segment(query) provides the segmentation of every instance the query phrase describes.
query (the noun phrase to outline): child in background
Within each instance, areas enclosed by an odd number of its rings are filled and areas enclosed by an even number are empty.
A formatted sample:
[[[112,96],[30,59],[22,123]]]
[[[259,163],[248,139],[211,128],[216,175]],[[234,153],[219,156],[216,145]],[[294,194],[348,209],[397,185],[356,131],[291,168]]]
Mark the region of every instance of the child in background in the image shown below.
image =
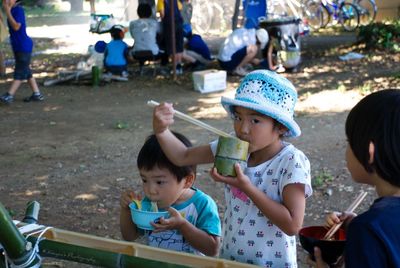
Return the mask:
[[[223,223],[223,244],[220,256],[227,259],[269,267],[297,267],[296,246],[295,236],[302,226],[305,210],[305,199],[312,194],[309,161],[305,155],[291,144],[282,140],[283,137],[298,137],[301,132],[299,127],[293,118],[294,109],[297,98],[297,93],[290,81],[276,73],[265,70],[256,70],[245,76],[238,88],[234,99],[222,97],[221,103],[227,112],[231,115],[236,136],[240,139],[250,143],[249,148],[248,167],[242,171],[238,163],[234,166],[238,177],[225,177],[217,173],[215,167],[211,171],[211,175],[215,181],[225,183],[225,194],[226,208]],[[174,110],[172,104],[162,103],[154,109],[153,126],[154,132],[164,152],[170,161],[176,165],[181,166],[204,163],[210,163],[214,161],[217,145],[217,140],[210,144],[188,148],[177,139],[168,128],[173,122]]]
[[[176,51],[174,60],[176,65],[176,74],[183,74],[183,67],[182,63],[183,55],[183,19],[181,13],[182,8],[182,4],[181,0],[158,0],[157,5],[157,10],[161,16],[163,40],[165,49],[167,55],[171,56],[173,52],[171,30],[171,26],[172,20],[174,20],[175,32],[175,47]],[[174,6],[174,18],[170,18],[170,5],[172,1]]]
[[[167,210],[171,216],[167,219],[161,218],[159,223],[151,223],[156,230],[141,232],[132,220],[129,205],[133,199],[140,199],[132,190],[124,192],[121,197],[120,226],[122,235],[125,240],[133,241],[143,234],[147,237],[148,245],[178,251],[213,256],[217,255],[220,243],[221,227],[217,207],[212,198],[193,186],[195,179],[196,167],[192,165],[178,167],[172,164],[163,153],[155,135],[150,135],[140,151],[137,160],[137,164],[142,179],[144,195],[152,202],[157,202],[158,210]],[[191,142],[178,132],[173,134],[185,146],[191,147]]]
[[[108,44],[104,52],[104,63],[105,71],[110,73],[114,75],[120,75],[123,77],[128,77],[127,67],[129,55],[128,57],[128,45],[123,41],[124,35],[124,28],[120,25],[114,25],[110,30],[110,32],[112,39]]]
[[[222,43],[219,49],[218,60],[221,68],[227,71],[231,74],[241,76],[245,76],[248,72],[245,68],[248,64],[253,63],[257,65],[260,61],[257,57],[258,51],[264,49],[268,43],[269,37],[268,33],[264,28],[254,29],[238,28],[231,32]]]
[[[280,47],[279,36],[281,34],[278,28],[274,27],[272,27],[269,31],[269,40],[267,44],[265,49],[261,52],[263,53],[265,58],[264,60],[260,62],[260,64],[263,68],[280,73],[284,72],[285,70],[280,61],[280,59],[278,53]]]
[[[354,181],[360,183],[373,186],[378,194],[378,198],[367,211],[355,217],[355,214],[334,212],[328,215],[326,224],[328,228],[343,221],[346,229],[345,267],[378,267],[383,268],[400,267],[400,153],[400,89],[387,89],[370,94],[361,100],[350,112],[346,121],[345,130],[348,143],[346,154],[347,166]],[[315,252],[318,267],[329,267],[323,263],[320,250],[316,247]]]
[[[33,46],[33,42],[26,32],[26,28],[25,13],[20,0],[3,0],[3,8],[7,18],[11,44],[15,60],[14,79],[7,93],[0,96],[0,101],[6,104],[10,104],[14,101],[14,97],[16,92],[22,83],[23,80],[27,80],[30,87],[33,92],[31,96],[25,98],[23,102],[38,101],[43,101],[45,97],[41,94],[35,79],[32,75],[30,67],[31,58]]]
[[[210,64],[213,60],[209,48],[200,35],[192,33],[192,29],[190,24],[185,24],[183,28],[184,37],[185,41],[185,48],[183,56],[184,60],[191,63],[191,68],[194,72],[205,68],[205,66]]]

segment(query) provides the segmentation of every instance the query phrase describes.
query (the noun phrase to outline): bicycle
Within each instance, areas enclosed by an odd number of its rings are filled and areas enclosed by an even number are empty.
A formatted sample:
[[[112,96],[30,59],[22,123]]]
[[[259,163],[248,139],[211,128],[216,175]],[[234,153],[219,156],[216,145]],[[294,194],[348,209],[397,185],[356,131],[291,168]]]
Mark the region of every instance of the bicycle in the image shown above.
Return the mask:
[[[376,6],[375,0],[352,0],[352,2],[351,3],[357,7],[357,10],[360,16],[360,24],[363,25],[367,25],[371,23],[375,20],[377,12],[377,4]]]
[[[232,22],[233,6],[226,2],[222,1],[218,3],[214,1],[200,0],[193,0],[193,13],[191,21],[193,28],[197,33],[201,35],[206,34],[218,34],[226,30],[231,28]]]
[[[347,31],[352,31],[359,27],[360,21],[360,17],[357,6],[353,4],[348,2],[344,2],[344,0],[323,0],[319,1],[311,0],[305,3],[306,16],[308,23],[312,29],[317,30],[320,28],[324,28],[331,22],[337,22],[341,24],[343,28]]]

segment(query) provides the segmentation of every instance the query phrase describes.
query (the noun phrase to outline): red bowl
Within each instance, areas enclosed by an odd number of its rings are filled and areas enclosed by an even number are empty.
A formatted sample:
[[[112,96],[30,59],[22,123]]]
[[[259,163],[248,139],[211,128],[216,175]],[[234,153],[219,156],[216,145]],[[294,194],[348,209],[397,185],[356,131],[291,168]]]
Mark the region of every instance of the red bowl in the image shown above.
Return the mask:
[[[319,247],[322,254],[322,258],[326,263],[331,264],[335,263],[338,259],[343,253],[345,248],[346,236],[344,229],[340,228],[333,236],[332,240],[324,240],[323,238],[328,231],[325,227],[321,226],[308,226],[310,227],[305,227],[300,230],[299,235],[300,243],[305,250],[311,255],[313,260],[315,260],[314,255],[314,247]]]

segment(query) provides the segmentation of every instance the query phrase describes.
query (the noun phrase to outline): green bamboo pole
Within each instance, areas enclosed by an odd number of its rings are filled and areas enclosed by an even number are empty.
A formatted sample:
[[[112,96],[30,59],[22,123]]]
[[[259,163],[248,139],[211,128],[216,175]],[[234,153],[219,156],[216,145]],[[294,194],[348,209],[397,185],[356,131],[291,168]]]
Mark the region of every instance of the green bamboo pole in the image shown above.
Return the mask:
[[[94,266],[114,268],[118,267],[122,268],[129,267],[135,267],[158,268],[162,267],[171,268],[184,268],[189,267],[181,265],[168,263],[144,258],[117,253],[91,248],[80,246],[45,239],[39,242],[39,252],[40,256],[66,260],[69,261],[87,264]],[[37,238],[32,236],[27,239],[35,245]]]
[[[32,201],[27,204],[27,208],[26,210],[24,219],[22,221],[29,224],[36,224],[38,221],[38,217],[40,208],[40,204],[36,201]]]
[[[23,264],[27,262],[31,256],[32,252],[32,244],[25,239],[14,224],[8,212],[0,201],[0,243],[3,247],[9,258],[17,265]],[[30,267],[37,264],[40,261],[36,256],[35,259],[28,264],[30,265],[25,267]]]

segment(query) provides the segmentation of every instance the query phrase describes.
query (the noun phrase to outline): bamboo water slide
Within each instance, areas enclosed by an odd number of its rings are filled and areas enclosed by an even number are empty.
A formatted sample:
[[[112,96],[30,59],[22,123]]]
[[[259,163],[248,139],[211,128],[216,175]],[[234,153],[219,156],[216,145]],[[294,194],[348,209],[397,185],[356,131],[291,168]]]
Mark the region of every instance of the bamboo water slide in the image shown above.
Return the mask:
[[[176,268],[187,267],[192,267],[223,268],[225,267],[234,268],[256,267],[251,265],[217,258],[201,256],[156,248],[132,242],[122,241],[54,228],[27,222],[35,222],[36,216],[31,213],[38,213],[38,209],[28,206],[24,220],[25,222],[13,221],[4,206],[0,203],[0,268],[7,267],[6,261],[11,262],[22,267],[39,267],[41,258],[48,257],[60,259],[102,267],[147,267],[151,268],[170,267]],[[38,206],[37,202],[32,205]],[[3,250],[6,254],[1,254]]]

